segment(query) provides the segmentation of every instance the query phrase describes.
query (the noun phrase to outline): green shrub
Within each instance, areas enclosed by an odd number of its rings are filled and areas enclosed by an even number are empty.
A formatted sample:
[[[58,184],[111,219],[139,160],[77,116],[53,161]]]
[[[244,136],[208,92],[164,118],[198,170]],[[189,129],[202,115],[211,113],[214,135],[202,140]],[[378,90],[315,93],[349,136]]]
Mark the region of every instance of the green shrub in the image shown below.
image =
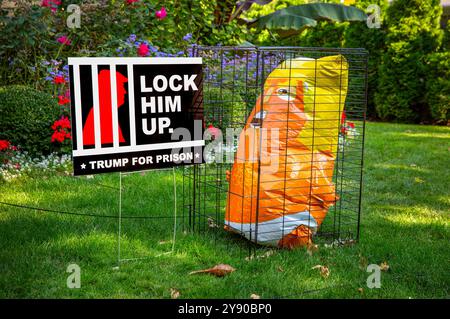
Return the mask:
[[[431,70],[427,83],[427,99],[433,120],[445,123],[450,119],[450,52],[441,52],[439,53],[435,53],[428,56],[429,69]]]
[[[355,22],[348,25],[344,33],[344,41],[343,46],[349,48],[364,48],[369,52],[368,61],[368,94],[367,113],[369,117],[376,117],[376,112],[374,99],[378,84],[378,69],[386,48],[385,43],[386,34],[385,25],[385,17],[388,4],[388,0],[360,0],[354,5],[357,7],[365,11],[370,4],[375,4],[380,6],[381,12],[380,20],[381,25],[380,28],[369,28],[366,22]],[[369,15],[373,13],[368,12]]]
[[[233,92],[225,88],[213,87],[212,86],[205,89],[204,94],[204,117],[206,125],[212,125],[221,129],[225,133],[226,128],[232,127],[235,128],[241,128],[245,125],[247,113],[246,105],[238,91],[233,94]]]
[[[426,99],[425,89],[427,78],[430,72],[426,60],[428,54],[435,52],[439,48],[443,33],[440,29],[440,18],[442,11],[439,0],[396,0],[387,8],[387,23],[386,52],[383,56],[379,71],[378,91],[375,96],[378,115],[383,119],[404,122],[416,122],[426,120],[430,117],[430,111]]]
[[[0,139],[5,139],[27,151],[32,155],[45,154],[52,151],[51,136],[53,131],[51,127],[53,123],[58,117],[60,110],[59,105],[51,95],[41,92],[29,87],[23,86],[8,86],[0,88]]]
[[[338,23],[324,21],[320,21],[316,27],[307,29],[301,34],[300,39],[300,45],[307,47],[329,47],[334,48],[343,46],[344,37],[344,33],[349,24],[348,22]]]

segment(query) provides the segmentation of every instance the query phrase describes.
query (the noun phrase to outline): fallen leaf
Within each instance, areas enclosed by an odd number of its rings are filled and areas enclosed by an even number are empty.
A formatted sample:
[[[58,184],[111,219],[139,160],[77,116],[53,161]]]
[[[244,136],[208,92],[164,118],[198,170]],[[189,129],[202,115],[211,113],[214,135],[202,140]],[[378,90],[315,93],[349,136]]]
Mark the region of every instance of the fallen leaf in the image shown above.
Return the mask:
[[[364,289],[362,288],[358,288],[358,292],[362,294],[364,291]]]
[[[269,250],[267,251],[263,254],[257,257],[257,258],[261,259],[259,258],[265,258],[269,257],[274,254],[274,250]]]
[[[170,240],[166,240],[168,241],[162,240],[157,243],[160,245],[167,244],[173,242]]]
[[[284,269],[280,266],[278,266],[277,270],[280,272],[284,272]]]
[[[409,167],[417,167],[417,165],[413,163],[409,165],[411,166]]]
[[[385,272],[389,270],[390,267],[386,261],[380,264],[380,269],[381,271],[385,271]]]
[[[366,271],[368,264],[368,259],[366,257],[362,256],[360,256],[359,264],[359,268],[364,271]]]
[[[275,253],[275,251],[273,250],[267,250],[266,252],[261,255],[257,256],[256,257],[253,253],[252,255],[246,257],[245,260],[248,261],[252,260],[256,258],[256,259],[260,259],[269,257]]]
[[[189,275],[195,274],[206,273],[211,274],[218,277],[222,277],[230,273],[235,271],[236,269],[229,265],[225,264],[219,264],[209,269],[194,271],[190,272]]]
[[[211,228],[219,228],[219,227],[215,222],[213,218],[209,217],[208,217],[207,221],[208,223],[208,227]]]
[[[307,252],[309,256],[311,256],[316,252],[318,251],[318,245],[316,244],[311,243],[307,245]]]
[[[320,272],[322,277],[324,278],[328,278],[330,274],[330,272],[328,268],[329,267],[324,267],[326,266],[322,267]]]
[[[250,297],[252,299],[260,299],[260,296],[255,294],[251,294]]]
[[[147,174],[145,173],[147,172],[144,171],[140,172],[141,177],[142,176],[145,176]]]
[[[328,267],[321,265],[317,265],[311,268],[312,269],[319,269],[320,271],[320,275],[324,278],[328,278],[330,274],[330,271]]]
[[[345,240],[341,241],[341,245],[344,246],[351,246],[355,244],[356,242],[356,240],[352,239],[347,239],[349,240]]]
[[[424,180],[420,179],[422,178],[416,177],[415,178],[415,182],[418,183],[424,183]]]
[[[171,298],[174,299],[178,299],[180,296],[180,292],[177,290],[173,288],[170,289],[171,294]]]

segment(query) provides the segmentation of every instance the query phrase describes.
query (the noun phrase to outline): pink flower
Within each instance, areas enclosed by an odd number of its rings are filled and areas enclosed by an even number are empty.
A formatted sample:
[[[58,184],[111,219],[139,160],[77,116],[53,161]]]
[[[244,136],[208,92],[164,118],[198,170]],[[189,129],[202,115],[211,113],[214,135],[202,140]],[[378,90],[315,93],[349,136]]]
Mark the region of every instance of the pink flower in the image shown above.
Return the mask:
[[[165,8],[166,7],[161,7],[161,9],[155,12],[155,17],[160,20],[162,20],[167,17],[167,12]]]
[[[57,10],[59,5],[61,5],[61,0],[42,0],[41,5],[43,7],[49,7],[54,14]]]
[[[149,46],[147,44],[143,43],[141,43],[138,48],[137,51],[138,55],[143,57],[148,55],[149,53]]]
[[[57,38],[57,42],[58,42],[65,45],[70,45],[71,43],[70,39],[65,35],[63,35]]]
[[[221,135],[221,131],[220,129],[215,127],[212,124],[208,126],[207,131],[209,131],[211,135],[213,138],[214,139]]]
[[[126,0],[127,4],[130,5],[134,3],[140,1],[138,0]]]

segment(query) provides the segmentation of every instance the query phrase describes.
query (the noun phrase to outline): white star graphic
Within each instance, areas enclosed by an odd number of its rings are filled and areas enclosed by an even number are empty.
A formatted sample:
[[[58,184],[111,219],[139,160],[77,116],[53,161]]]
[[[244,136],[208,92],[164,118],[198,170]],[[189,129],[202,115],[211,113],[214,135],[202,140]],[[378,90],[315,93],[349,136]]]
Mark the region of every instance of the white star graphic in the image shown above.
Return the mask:
[[[86,168],[86,164],[82,163],[84,164],[81,164],[81,169],[85,169]]]
[[[198,154],[197,152],[195,155],[195,158],[199,158],[200,156],[199,152]]]

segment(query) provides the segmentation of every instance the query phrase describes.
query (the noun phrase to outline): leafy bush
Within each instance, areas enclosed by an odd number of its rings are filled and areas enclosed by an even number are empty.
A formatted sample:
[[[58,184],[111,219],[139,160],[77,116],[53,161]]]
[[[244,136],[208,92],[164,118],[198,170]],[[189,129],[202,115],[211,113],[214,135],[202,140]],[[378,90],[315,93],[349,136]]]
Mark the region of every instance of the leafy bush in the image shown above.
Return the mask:
[[[306,30],[302,33],[300,43],[302,46],[311,47],[342,47],[344,40],[344,34],[346,29],[349,25],[349,22],[337,23],[330,22],[324,21],[320,21],[316,27]]]
[[[0,139],[4,139],[10,141],[13,145],[17,145],[31,154],[46,154],[52,151],[51,138],[53,130],[51,128],[54,121],[59,115],[60,109],[55,99],[50,95],[26,86],[8,86],[0,88]]]
[[[450,52],[441,52],[439,53],[435,53],[428,56],[428,65],[431,72],[428,79],[426,89],[427,87],[427,99],[433,120],[446,124],[449,119],[450,121]]]
[[[386,31],[384,27],[385,25],[385,17],[388,4],[388,0],[360,0],[355,5],[359,8],[365,10],[371,4],[379,5],[381,10],[380,23],[380,28],[369,28],[366,22],[348,24],[344,32],[344,41],[343,46],[350,48],[364,48],[369,52],[368,63],[368,96],[367,113],[369,117],[376,117],[376,112],[374,99],[378,86],[378,69],[381,63],[383,55],[386,49],[385,45]]]
[[[375,97],[378,115],[385,120],[393,120],[403,122],[412,122],[427,119],[430,115],[424,92],[426,88],[426,81],[430,71],[425,61],[428,54],[435,52],[440,45],[442,34],[439,23],[442,10],[439,0],[396,0],[388,7],[387,32],[386,43],[387,49],[383,57],[379,70],[379,76],[378,91]]]
[[[0,78],[2,85],[21,83],[31,83],[39,79],[40,75],[34,72],[33,65],[42,53],[53,49],[57,47],[57,42],[48,40],[52,34],[49,27],[49,19],[51,19],[51,14],[50,10],[43,10],[38,7],[27,5],[22,5],[18,3],[13,14],[7,10],[0,8]]]
[[[204,92],[204,117],[206,125],[212,125],[215,127],[219,128],[225,133],[226,128],[232,127],[235,128],[242,128],[247,120],[246,115],[247,117],[246,105],[239,93],[233,93],[232,91],[225,88],[214,87],[210,86]]]
[[[225,0],[171,1],[156,0],[152,1],[129,1],[125,0],[107,1],[84,1],[80,0],[42,1],[16,0],[14,9],[0,9],[0,82],[5,85],[14,84],[29,84],[33,85],[43,77],[39,65],[42,60],[60,60],[72,56],[95,56],[105,51],[105,46],[117,47],[115,41],[119,39],[124,39],[133,34],[159,49],[169,53],[175,53],[179,51],[185,35],[191,34],[193,43],[212,45],[220,44],[231,45],[241,43],[246,31],[245,26],[238,24],[237,20],[229,20],[229,9],[234,7],[237,1]],[[71,15],[66,9],[69,4],[79,5],[81,11],[80,28],[67,28],[66,21]],[[157,18],[155,13],[163,7],[167,10],[167,17]],[[60,3],[49,8],[44,3]],[[224,12],[222,7],[227,7],[228,11]]]

